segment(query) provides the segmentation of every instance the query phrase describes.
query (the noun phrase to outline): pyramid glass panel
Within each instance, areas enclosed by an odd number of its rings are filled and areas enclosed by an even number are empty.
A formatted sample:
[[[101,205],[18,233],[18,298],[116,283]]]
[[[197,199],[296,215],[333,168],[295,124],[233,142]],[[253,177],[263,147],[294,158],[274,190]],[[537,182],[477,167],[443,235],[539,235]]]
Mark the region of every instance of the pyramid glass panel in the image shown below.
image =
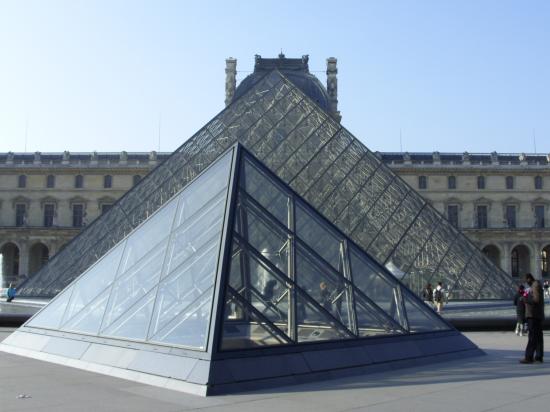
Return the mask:
[[[46,306],[33,317],[29,321],[27,324],[28,326],[40,328],[55,329],[59,328],[71,296],[73,290],[73,286],[70,286],[58,295]]]
[[[398,284],[375,265],[368,258],[355,248],[351,248],[350,253],[350,260],[352,277],[355,285],[359,289],[379,307],[386,313],[402,326],[406,328],[406,321],[401,304],[401,300],[398,288]]]
[[[208,329],[212,311],[212,306],[213,286],[203,292],[193,303],[182,310],[161,329],[154,335],[150,339],[151,342],[167,343],[205,350],[208,336]]]
[[[103,297],[115,278],[125,246],[125,241],[117,246],[108,254],[81,277],[78,282],[79,286],[74,288],[71,298],[63,318],[64,323],[70,320],[85,307],[91,302],[98,297]]]
[[[213,285],[217,262],[217,257],[219,246],[217,239],[212,239],[209,243],[205,245],[190,259],[178,267],[161,281],[152,319],[151,327],[148,333],[150,337],[156,334],[181,313],[194,305],[197,300],[201,296]]]
[[[22,285],[19,292],[22,296],[53,296],[92,265],[201,172],[234,143],[239,142],[312,206],[361,248],[368,250],[379,264],[392,263],[387,267],[396,273],[418,294],[431,276],[441,276],[445,285],[458,282],[454,270],[436,273],[449,248],[453,249],[453,239],[458,238],[469,243],[466,237],[458,232],[429,205],[425,204],[413,190],[351,134],[338,123],[295,83],[277,69],[259,75],[236,95],[235,101],[213,119],[115,204],[111,210],[100,217],[72,241],[35,276]],[[494,291],[482,295],[507,298],[513,295],[512,279],[484,258],[484,268],[492,274],[485,289]],[[257,202],[279,220],[284,221],[284,200],[273,193],[274,199],[258,198]],[[460,255],[463,262],[468,262],[472,254],[481,255],[474,246],[454,252]],[[433,216],[440,220],[438,233],[433,234]],[[257,198],[257,193],[250,187],[250,196]],[[482,294],[468,292],[469,296]]]
[[[224,351],[230,350],[254,348],[264,346],[279,346],[290,342],[284,337],[280,331],[273,327],[271,323],[266,321],[256,312],[254,308],[245,303],[231,287],[228,287],[226,294],[226,300],[224,308],[224,314],[220,349]]]
[[[135,340],[145,340],[147,336],[147,332],[151,316],[156,295],[156,288],[155,288],[135,302],[135,304],[129,307],[123,314],[101,331],[102,336],[109,336]]]

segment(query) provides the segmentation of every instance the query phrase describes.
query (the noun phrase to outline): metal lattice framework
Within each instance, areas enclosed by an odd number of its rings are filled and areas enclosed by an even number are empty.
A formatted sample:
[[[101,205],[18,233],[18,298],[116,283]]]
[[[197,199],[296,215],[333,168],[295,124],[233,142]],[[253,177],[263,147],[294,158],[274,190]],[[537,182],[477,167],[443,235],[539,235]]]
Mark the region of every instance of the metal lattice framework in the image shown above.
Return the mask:
[[[511,278],[487,259],[473,244],[351,134],[314,103],[276,69],[262,78],[246,93],[219,114],[116,203],[111,210],[98,218],[69,243],[40,271],[20,288],[19,295],[53,297],[88,268],[203,170],[234,143],[240,143],[328,220],[414,291],[418,293],[426,282],[442,281],[457,299],[480,299],[509,298],[513,292]]]

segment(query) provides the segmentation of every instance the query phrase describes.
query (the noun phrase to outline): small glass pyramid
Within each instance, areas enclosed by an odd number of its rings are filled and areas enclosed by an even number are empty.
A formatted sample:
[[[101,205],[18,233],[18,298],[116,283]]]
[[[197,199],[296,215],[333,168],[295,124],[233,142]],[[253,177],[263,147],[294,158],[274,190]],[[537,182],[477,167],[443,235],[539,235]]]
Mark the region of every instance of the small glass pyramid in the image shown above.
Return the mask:
[[[305,358],[326,353],[327,359],[308,360],[304,376],[317,376],[315,361],[337,374],[344,369],[385,362],[414,361],[433,354],[458,356],[480,354],[476,347],[420,300],[405,286],[307,203],[240,145],[235,145],[96,262],[23,326],[0,345],[0,350],[65,363],[126,378],[159,384],[152,376],[162,376],[169,380],[161,382],[204,394],[237,390],[267,381],[277,385],[281,376],[293,377]],[[243,366],[255,361],[269,363],[261,371],[263,378],[257,381],[258,368]],[[380,355],[375,354],[393,343],[401,343],[400,349]],[[250,381],[244,387],[237,374],[246,375]],[[336,356],[334,350],[347,352]]]

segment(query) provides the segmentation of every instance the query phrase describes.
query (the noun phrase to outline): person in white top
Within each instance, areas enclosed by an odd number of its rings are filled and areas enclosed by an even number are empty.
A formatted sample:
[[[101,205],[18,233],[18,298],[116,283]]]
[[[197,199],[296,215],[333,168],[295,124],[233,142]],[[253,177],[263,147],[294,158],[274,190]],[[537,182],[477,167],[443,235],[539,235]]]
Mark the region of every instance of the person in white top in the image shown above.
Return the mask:
[[[437,312],[439,313],[443,310],[444,296],[444,291],[443,287],[442,282],[438,282],[437,286],[434,290],[434,304],[435,302]]]

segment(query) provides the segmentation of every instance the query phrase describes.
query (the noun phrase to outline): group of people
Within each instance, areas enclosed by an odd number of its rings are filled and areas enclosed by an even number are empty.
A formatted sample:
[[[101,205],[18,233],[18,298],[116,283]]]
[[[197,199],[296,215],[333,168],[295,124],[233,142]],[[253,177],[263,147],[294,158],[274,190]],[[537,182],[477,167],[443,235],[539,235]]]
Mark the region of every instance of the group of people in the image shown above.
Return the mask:
[[[431,307],[435,307],[438,314],[442,312],[445,300],[445,293],[442,282],[438,282],[437,286],[433,289],[431,283],[428,283],[425,287],[423,291],[423,298],[426,303]]]
[[[525,281],[527,285],[519,285],[514,300],[514,304],[516,307],[517,321],[515,331],[516,335],[523,336],[524,332],[528,334],[528,342],[525,351],[525,357],[519,361],[523,364],[543,363],[543,331],[544,309],[544,298],[547,293],[548,287],[546,287],[548,281],[545,282],[545,287],[541,286],[541,282],[535,279],[532,274],[528,273],[525,277]]]

